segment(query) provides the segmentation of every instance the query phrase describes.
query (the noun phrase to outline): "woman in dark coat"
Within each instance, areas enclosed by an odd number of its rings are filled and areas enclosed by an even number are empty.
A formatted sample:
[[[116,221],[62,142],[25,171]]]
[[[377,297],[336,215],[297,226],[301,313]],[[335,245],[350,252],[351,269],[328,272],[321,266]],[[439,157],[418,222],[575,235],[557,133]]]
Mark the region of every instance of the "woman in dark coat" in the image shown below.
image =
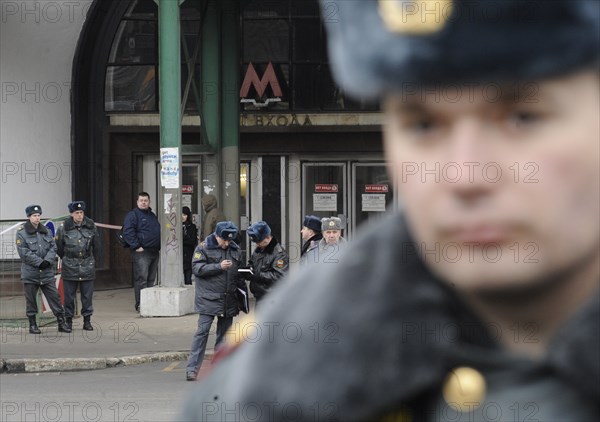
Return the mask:
[[[197,245],[197,228],[193,222],[190,208],[185,205],[182,209],[182,226],[183,248],[183,262],[184,280],[186,285],[192,285],[192,258],[195,248]]]

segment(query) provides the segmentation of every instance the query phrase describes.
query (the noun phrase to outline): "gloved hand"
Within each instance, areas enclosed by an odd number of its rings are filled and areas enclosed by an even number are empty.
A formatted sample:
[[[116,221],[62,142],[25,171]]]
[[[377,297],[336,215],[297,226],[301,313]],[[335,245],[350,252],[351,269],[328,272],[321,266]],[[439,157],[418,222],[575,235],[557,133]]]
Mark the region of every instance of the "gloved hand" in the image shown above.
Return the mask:
[[[37,267],[41,270],[44,270],[51,267],[51,263],[45,260]]]

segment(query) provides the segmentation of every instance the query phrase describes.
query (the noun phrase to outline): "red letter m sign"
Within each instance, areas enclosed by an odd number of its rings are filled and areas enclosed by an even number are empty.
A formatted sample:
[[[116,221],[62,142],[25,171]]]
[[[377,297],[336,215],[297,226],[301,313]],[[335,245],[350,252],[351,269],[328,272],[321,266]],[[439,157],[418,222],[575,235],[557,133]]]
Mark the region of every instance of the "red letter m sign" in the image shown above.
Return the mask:
[[[282,92],[273,67],[272,63],[269,62],[266,70],[261,80],[260,80],[252,63],[250,62],[240,90],[240,98],[247,98],[251,86],[253,86],[259,98],[262,98],[268,86],[270,86],[274,96],[279,97],[283,97]]]

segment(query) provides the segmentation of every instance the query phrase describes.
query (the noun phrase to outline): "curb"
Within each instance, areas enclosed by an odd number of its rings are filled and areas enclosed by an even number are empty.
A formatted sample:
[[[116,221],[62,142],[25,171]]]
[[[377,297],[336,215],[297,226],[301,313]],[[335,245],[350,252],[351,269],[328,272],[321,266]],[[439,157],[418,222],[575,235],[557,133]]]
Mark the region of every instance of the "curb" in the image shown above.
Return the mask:
[[[26,359],[0,359],[0,373],[27,373],[50,372],[75,371],[92,370],[135,365],[154,362],[162,362],[187,360],[189,352],[161,352],[157,353],[113,358],[78,358]],[[208,352],[205,357],[211,357]]]

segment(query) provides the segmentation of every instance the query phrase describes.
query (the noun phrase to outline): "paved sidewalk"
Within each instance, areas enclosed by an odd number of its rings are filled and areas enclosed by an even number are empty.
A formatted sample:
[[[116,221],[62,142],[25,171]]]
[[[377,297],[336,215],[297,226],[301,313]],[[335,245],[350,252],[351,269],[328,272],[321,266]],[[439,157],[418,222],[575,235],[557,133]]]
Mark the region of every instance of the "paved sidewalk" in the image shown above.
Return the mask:
[[[42,325],[47,321],[49,325],[39,326],[43,333],[39,335],[29,334],[28,325],[24,318],[20,325],[13,322],[0,320],[0,372],[36,372],[99,369],[116,366],[137,364],[155,361],[171,361],[187,359],[193,335],[197,325],[197,313],[179,317],[165,317],[143,318],[134,310],[134,300],[133,288],[94,292],[94,314],[91,319],[95,331],[82,331],[83,317],[76,317],[73,322],[73,333],[58,333],[55,319],[42,319]],[[216,322],[210,333],[207,347],[206,358],[211,359],[215,338]],[[6,305],[7,301],[22,300],[18,298],[0,298],[0,306]],[[23,298],[23,313],[25,309]]]

